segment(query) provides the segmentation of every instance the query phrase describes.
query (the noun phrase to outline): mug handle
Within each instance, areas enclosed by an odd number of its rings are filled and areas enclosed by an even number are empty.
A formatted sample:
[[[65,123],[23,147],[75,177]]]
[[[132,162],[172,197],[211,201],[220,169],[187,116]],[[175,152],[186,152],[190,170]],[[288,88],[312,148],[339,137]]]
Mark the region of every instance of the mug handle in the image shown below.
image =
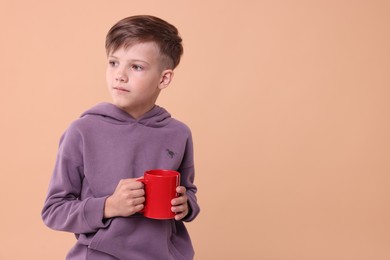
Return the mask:
[[[137,181],[141,182],[145,184],[146,182],[145,178],[143,177],[140,178],[135,181]]]

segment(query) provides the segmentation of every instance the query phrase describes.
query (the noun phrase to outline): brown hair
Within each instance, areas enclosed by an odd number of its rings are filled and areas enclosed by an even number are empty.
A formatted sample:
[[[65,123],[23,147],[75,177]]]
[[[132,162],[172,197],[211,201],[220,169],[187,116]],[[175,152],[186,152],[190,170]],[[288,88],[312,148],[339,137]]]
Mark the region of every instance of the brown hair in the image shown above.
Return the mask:
[[[134,44],[144,42],[153,42],[157,44],[161,53],[164,66],[172,69],[176,68],[180,61],[181,56],[183,53],[182,40],[176,27],[157,17],[146,15],[140,15],[136,16],[130,16],[119,21],[111,28],[107,34],[105,44],[107,55],[111,52],[113,52],[122,47],[127,48]]]

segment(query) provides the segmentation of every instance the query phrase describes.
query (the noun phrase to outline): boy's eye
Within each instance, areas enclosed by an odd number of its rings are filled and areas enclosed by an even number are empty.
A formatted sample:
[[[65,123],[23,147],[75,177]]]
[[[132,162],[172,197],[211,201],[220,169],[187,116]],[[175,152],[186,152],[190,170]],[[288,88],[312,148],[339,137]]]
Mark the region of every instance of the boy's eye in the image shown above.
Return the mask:
[[[115,61],[109,61],[109,65],[113,67],[117,65],[117,62]]]
[[[139,71],[143,70],[143,67],[138,65],[133,65],[130,67],[134,70]]]

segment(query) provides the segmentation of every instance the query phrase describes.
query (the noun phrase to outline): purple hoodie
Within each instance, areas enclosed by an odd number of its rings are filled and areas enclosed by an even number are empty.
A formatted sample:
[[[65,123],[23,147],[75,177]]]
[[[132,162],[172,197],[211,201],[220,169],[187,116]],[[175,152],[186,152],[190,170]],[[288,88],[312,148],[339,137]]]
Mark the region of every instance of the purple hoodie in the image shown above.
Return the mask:
[[[193,147],[191,133],[188,127],[176,120],[163,108],[156,106],[137,120],[112,104],[102,103],[83,113],[81,117],[72,123],[61,138],[55,166],[42,213],[43,222],[50,228],[75,233],[78,240],[66,259],[119,259],[123,260],[166,259],[193,259],[194,252],[189,235],[182,221],[149,219],[138,213],[129,217],[118,217],[106,220],[103,219],[104,204],[107,197],[112,194],[121,179],[141,177],[146,170],[159,168],[175,170],[181,172],[181,185],[186,187],[190,211],[183,221],[192,221],[200,211],[195,194],[197,190],[194,181]]]

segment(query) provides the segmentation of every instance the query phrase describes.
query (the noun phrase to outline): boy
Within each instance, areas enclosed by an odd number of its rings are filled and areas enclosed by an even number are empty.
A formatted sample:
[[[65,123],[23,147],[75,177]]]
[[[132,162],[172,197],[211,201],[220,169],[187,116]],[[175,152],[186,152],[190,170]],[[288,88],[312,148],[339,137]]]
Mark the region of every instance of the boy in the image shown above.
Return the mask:
[[[168,87],[173,77],[173,71],[179,63],[183,50],[180,37],[176,28],[165,21],[153,16],[133,16],[121,20],[111,28],[106,37],[106,47],[108,62],[106,77],[112,103],[102,103],[83,113],[80,118],[72,123],[61,138],[56,162],[42,214],[45,224],[54,229],[75,233],[77,242],[67,255],[67,259],[118,259],[122,260],[192,259],[194,254],[190,238],[182,221],[192,221],[200,211],[195,194],[197,190],[194,182],[193,147],[191,133],[187,126],[171,117],[167,111],[155,104],[161,90]],[[143,184],[137,180],[147,170],[156,168],[178,170],[181,174],[181,185],[176,189],[180,196],[172,201],[172,211],[176,213],[175,219],[167,220],[148,219],[139,213],[143,208],[144,194]]]

